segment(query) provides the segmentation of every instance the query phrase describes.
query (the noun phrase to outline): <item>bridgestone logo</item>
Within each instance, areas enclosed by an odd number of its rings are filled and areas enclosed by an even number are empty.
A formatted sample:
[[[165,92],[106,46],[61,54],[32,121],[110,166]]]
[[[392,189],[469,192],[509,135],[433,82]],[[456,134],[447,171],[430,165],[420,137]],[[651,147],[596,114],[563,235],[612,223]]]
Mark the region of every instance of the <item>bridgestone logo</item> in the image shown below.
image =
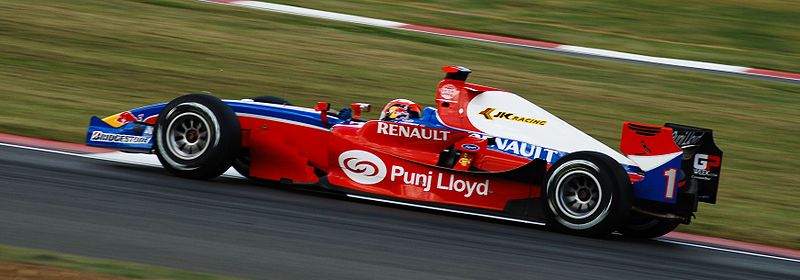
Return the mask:
[[[128,144],[140,144],[149,143],[152,137],[148,136],[134,136],[130,135],[116,134],[104,133],[100,131],[93,131],[90,141],[101,142],[121,143]]]

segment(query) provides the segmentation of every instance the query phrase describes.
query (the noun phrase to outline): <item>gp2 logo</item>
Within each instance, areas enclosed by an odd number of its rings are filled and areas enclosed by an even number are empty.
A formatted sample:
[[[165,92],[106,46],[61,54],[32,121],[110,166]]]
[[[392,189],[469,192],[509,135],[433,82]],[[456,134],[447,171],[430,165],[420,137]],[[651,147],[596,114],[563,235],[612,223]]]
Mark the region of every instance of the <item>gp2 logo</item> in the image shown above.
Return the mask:
[[[719,167],[721,163],[720,161],[720,157],[712,155],[702,154],[695,154],[693,165],[695,169],[705,170],[706,171],[710,171],[712,167]]]

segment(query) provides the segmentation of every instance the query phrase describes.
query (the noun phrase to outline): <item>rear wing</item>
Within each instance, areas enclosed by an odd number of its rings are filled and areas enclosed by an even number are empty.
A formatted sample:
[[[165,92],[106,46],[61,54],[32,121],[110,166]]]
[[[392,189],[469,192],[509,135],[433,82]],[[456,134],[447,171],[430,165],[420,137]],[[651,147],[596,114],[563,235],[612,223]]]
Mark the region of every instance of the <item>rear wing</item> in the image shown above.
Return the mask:
[[[676,203],[678,197],[697,196],[687,200],[705,202],[714,204],[716,200],[722,161],[722,152],[714,143],[712,130],[690,126],[668,123],[663,126],[659,126],[630,122],[626,122],[623,127],[620,151],[638,164],[645,173],[644,180],[636,182],[634,186],[641,185],[643,188],[635,188],[635,195],[639,198],[661,202]],[[676,174],[678,167],[681,172]],[[666,182],[661,176],[667,177]]]
[[[700,201],[714,204],[716,201],[721,169],[723,152],[716,145],[713,138],[713,130],[671,123],[668,123],[664,126],[673,129],[673,138],[675,142],[683,151],[682,171],[692,179],[696,179],[698,187],[698,200]]]

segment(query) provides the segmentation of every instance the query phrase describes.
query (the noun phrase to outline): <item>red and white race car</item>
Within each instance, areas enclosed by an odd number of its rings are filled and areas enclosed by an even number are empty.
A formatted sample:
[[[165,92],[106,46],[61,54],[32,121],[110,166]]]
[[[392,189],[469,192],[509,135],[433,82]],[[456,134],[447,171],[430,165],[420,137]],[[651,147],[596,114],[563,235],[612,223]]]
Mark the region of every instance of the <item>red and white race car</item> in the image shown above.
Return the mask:
[[[279,98],[269,97],[224,101],[212,96],[200,94],[183,95],[168,103],[141,107],[100,119],[93,116],[87,136],[87,144],[136,152],[154,152],[168,171],[181,177],[204,179],[216,177],[232,166],[249,178],[276,181],[285,184],[315,185],[351,197],[535,224],[548,224],[561,231],[582,235],[599,236],[616,231],[634,237],[656,237],[671,231],[680,223],[689,223],[699,201],[715,203],[723,153],[714,144],[711,130],[673,124],[663,126],[629,123],[623,125],[620,153],[579,130],[534,104],[508,91],[465,82],[471,70],[458,66],[443,67],[446,75],[436,90],[436,108],[421,108],[410,100],[398,99],[387,104],[379,120],[360,120],[361,113],[369,109],[368,104],[356,103],[336,113],[331,112],[327,103],[321,102],[314,108],[296,107]]]

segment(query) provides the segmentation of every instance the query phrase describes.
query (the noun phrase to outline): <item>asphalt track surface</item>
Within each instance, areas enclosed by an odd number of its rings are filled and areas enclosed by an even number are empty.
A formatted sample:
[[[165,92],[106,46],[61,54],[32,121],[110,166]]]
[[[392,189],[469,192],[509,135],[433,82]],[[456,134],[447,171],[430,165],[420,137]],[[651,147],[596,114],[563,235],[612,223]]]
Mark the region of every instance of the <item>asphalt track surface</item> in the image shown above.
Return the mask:
[[[80,255],[106,258],[255,279],[532,279],[536,278],[583,279],[800,279],[800,263],[653,241],[635,241],[614,237],[603,239],[582,238],[550,232],[540,227],[497,222],[358,201],[273,186],[256,185],[245,180],[221,178],[211,181],[196,181],[172,177],[159,168],[137,166],[10,147],[0,146],[0,243]]]

